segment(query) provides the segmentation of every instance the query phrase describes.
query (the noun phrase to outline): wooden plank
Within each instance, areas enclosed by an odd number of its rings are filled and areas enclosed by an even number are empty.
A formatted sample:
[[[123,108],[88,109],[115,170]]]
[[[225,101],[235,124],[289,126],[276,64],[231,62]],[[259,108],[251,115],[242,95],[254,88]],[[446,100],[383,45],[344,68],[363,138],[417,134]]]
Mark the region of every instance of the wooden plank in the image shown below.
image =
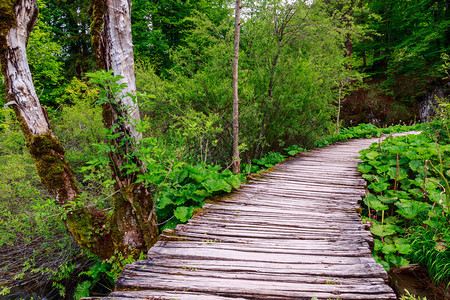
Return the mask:
[[[350,265],[314,264],[299,264],[272,262],[260,262],[256,265],[254,261],[238,260],[240,261],[223,260],[187,259],[176,258],[178,259],[170,259],[165,256],[158,256],[154,255],[146,260],[142,263],[134,263],[128,266],[137,266],[142,270],[149,268],[150,270],[154,266],[175,268],[200,269],[221,272],[231,272],[242,271],[259,273],[264,272],[276,274],[291,274],[315,276],[327,276],[347,278],[373,278],[378,277],[387,280],[387,274],[381,265],[373,263]]]
[[[313,284],[355,285],[358,284],[365,286],[378,285],[386,283],[382,278],[350,278],[335,276],[314,276],[299,274],[293,274],[289,272],[284,273],[258,272],[243,270],[224,271],[220,272],[202,269],[201,265],[197,268],[178,267],[174,268],[156,266],[154,265],[144,268],[131,265],[125,270],[131,274],[135,274],[139,273],[139,277],[143,278],[153,276],[152,274],[163,274],[177,276],[189,276],[195,274],[195,276],[203,277],[224,278],[228,279],[233,278],[255,280],[277,282],[275,281],[290,282],[299,282]]]
[[[165,256],[172,258],[189,259],[187,258],[213,260],[225,260],[242,261],[240,260],[259,262],[266,262],[277,261],[278,263],[299,264],[329,264],[350,265],[375,263],[372,257],[333,256],[319,255],[308,255],[301,253],[292,253],[256,252],[252,252],[234,249],[204,247],[198,248],[157,247],[153,247],[148,251],[148,256],[156,256],[160,257]]]
[[[389,287],[385,285],[371,285],[369,289],[368,286],[354,285],[328,285],[301,283],[281,282],[272,283],[272,282],[253,280],[214,278],[208,278],[208,280],[203,280],[204,278],[193,275],[187,276],[172,276],[163,274],[159,274],[145,278],[141,278],[141,274],[133,273],[128,275],[126,280],[123,276],[116,281],[116,286],[124,289],[139,286],[143,288],[158,289],[167,289],[168,285],[172,290],[181,290],[193,292],[215,292],[220,294],[241,296],[246,297],[254,297],[260,295],[267,296],[278,295],[288,297],[309,297],[317,293],[328,293],[337,296],[356,294],[373,295],[380,295],[384,294],[391,297],[390,299],[395,299],[395,295]]]
[[[231,211],[232,212],[244,212],[250,215],[263,215],[267,213],[267,215],[280,215],[305,217],[318,218],[335,218],[336,221],[339,217],[345,220],[352,220],[359,221],[359,217],[354,210],[343,211],[339,211],[325,210],[324,211],[316,210],[312,213],[313,210],[307,211],[295,211],[282,208],[284,207],[272,208],[269,213],[264,207],[241,205],[236,205],[230,204],[222,203],[218,205],[205,204],[204,208],[213,210],[215,212]]]
[[[139,300],[160,299],[172,299],[195,300],[219,300],[228,299],[239,300],[243,300],[246,298],[237,298],[223,297],[218,295],[201,293],[196,293],[184,291],[172,291],[150,290],[144,291],[120,291],[111,293],[108,297],[88,297],[82,299],[89,300],[118,300],[135,299]]]
[[[178,232],[173,236],[162,235],[161,239],[170,240],[189,240],[212,241],[216,241],[240,243],[244,243],[247,241],[251,242],[252,241],[267,242],[274,240],[285,241],[289,243],[299,240],[320,241],[332,241],[355,242],[362,241],[371,244],[373,241],[370,236],[328,236],[322,237],[315,235],[305,235],[307,234],[299,235],[265,235],[261,233],[251,232],[222,232],[218,231],[214,233],[196,232],[190,231],[188,232]]]
[[[340,247],[332,244],[318,244],[309,243],[302,246],[301,248],[298,243],[296,246],[284,245],[279,245],[275,244],[271,245],[257,243],[247,244],[222,243],[208,242],[176,242],[160,241],[152,248],[176,248],[180,249],[187,248],[221,249],[236,250],[250,252],[268,253],[289,254],[299,254],[301,249],[301,254],[310,255],[348,256],[351,257],[359,256],[366,257],[370,257],[371,253],[367,247],[367,245],[360,244],[344,245]]]
[[[292,229],[305,228],[314,230],[324,228],[335,230],[340,232],[356,230],[366,230],[366,225],[351,223],[347,226],[330,221],[331,222],[318,222],[306,220],[301,222],[294,223],[286,220],[278,220],[274,218],[270,220],[257,218],[248,218],[244,219],[242,218],[224,219],[226,218],[214,219],[205,217],[200,219],[198,218],[191,219],[187,224],[198,225],[207,225],[207,226],[223,228],[229,227],[234,228],[234,227],[239,228],[256,227],[275,230],[287,228]]]
[[[251,238],[229,237],[225,236],[219,237],[215,237],[211,235],[206,236],[203,234],[187,234],[185,235],[168,233],[166,231],[161,234],[160,241],[193,241],[209,243],[229,243],[247,245],[272,245],[275,247],[295,247],[300,251],[304,249],[321,249],[322,246],[326,246],[330,249],[345,249],[351,251],[354,247],[358,247],[362,245],[368,248],[367,241],[360,240],[356,238],[352,240],[340,240],[336,238],[332,239],[311,240],[303,239],[284,239],[260,238]]]
[[[316,228],[299,227],[295,228],[277,228],[268,226],[254,225],[255,226],[250,225],[242,224],[238,226],[232,223],[227,225],[226,224],[208,223],[195,223],[193,222],[189,224],[198,226],[189,226],[182,229],[177,229],[183,232],[211,232],[213,233],[218,230],[229,232],[237,231],[242,232],[264,232],[268,234],[311,234],[325,236],[332,235],[330,236],[339,235],[355,235],[359,236],[361,235],[365,236],[367,235],[371,235],[369,231],[361,230],[360,228],[356,229],[336,229],[330,228],[325,226],[321,228],[317,226]]]

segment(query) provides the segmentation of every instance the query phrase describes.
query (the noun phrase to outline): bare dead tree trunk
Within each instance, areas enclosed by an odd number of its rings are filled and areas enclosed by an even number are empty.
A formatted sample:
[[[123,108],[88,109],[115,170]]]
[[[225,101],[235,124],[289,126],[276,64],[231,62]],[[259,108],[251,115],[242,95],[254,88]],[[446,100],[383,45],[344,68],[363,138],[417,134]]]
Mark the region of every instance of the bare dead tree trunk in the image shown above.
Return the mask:
[[[134,94],[136,90],[132,39],[131,32],[131,0],[96,0],[94,5],[93,14],[94,21],[92,28],[94,50],[97,56],[98,66],[108,71],[113,70],[114,74],[123,76],[119,84],[125,83],[126,87],[118,99],[109,103],[103,104],[103,121],[106,128],[112,130],[114,134],[118,133],[119,137],[111,141],[117,150],[110,153],[110,164],[113,171],[113,177],[116,189],[121,191],[114,198],[115,223],[124,238],[123,243],[125,247],[144,250],[153,245],[157,237],[157,223],[151,188],[145,186],[145,183],[135,183],[138,175],[146,171],[145,166],[134,154],[143,135],[136,130],[135,122],[140,120],[138,104],[127,94]],[[139,167],[140,171],[127,174],[122,168],[129,163],[133,163]]]
[[[240,20],[241,0],[236,0],[235,15],[235,29],[234,46],[233,69],[233,114],[232,112],[233,120],[233,153],[232,168],[234,174],[239,174],[240,172],[239,142],[239,109],[238,86],[238,69],[239,54],[240,32]]]

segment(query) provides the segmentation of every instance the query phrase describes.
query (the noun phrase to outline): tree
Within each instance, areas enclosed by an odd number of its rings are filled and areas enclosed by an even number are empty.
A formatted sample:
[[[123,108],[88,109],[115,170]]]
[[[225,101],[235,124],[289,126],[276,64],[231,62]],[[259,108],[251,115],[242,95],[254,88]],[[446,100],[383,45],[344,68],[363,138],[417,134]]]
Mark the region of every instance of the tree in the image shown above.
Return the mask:
[[[157,73],[166,77],[169,75],[168,70],[175,64],[170,55],[173,50],[186,45],[186,39],[191,29],[195,27],[194,21],[191,18],[198,14],[206,15],[218,25],[224,18],[228,17],[227,10],[228,0],[192,0],[188,1],[184,0],[179,1],[167,0],[133,0],[132,15],[132,26],[135,49],[135,53],[137,57],[147,57],[151,59]]]
[[[232,112],[233,120],[233,152],[232,165],[233,173],[238,174],[240,173],[239,143],[239,108],[238,85],[238,74],[239,66],[238,68],[239,56],[240,28],[240,18],[241,2],[240,0],[236,0],[235,13],[235,29],[234,46],[233,69],[233,114]]]
[[[156,216],[154,212],[153,202],[149,188],[135,182],[136,175],[145,170],[145,166],[133,154],[140,137],[134,126],[134,121],[138,120],[139,112],[136,105],[129,96],[134,89],[134,80],[130,20],[130,2],[125,0],[102,0],[96,1],[93,9],[94,19],[92,31],[94,35],[94,45],[101,66],[123,76],[122,83],[128,86],[119,97],[103,104],[104,121],[114,137],[110,154],[116,189],[113,204],[114,210],[110,212],[103,211],[82,204],[82,199],[71,169],[64,158],[64,150],[58,138],[53,134],[45,108],[41,106],[32,81],[28,65],[26,50],[29,35],[36,21],[38,13],[36,0],[8,0],[0,5],[0,11],[5,18],[0,22],[0,51],[2,74],[5,79],[8,105],[12,106],[26,139],[26,143],[34,162],[41,181],[51,194],[55,196],[57,204],[62,205],[65,209],[67,227],[81,247],[102,258],[111,257],[116,249],[133,253],[149,248],[156,241]],[[135,168],[131,171],[124,166],[134,163]]]
[[[81,78],[84,73],[91,71],[95,68],[95,60],[93,59],[89,33],[89,28],[91,21],[91,16],[90,12],[91,0],[38,0],[40,19],[51,29],[53,41],[61,45],[65,54],[61,58],[64,62],[65,79],[71,80],[74,76]]]
[[[65,73],[64,66],[62,46],[54,39],[54,35],[50,28],[43,21],[42,15],[39,15],[35,26],[30,35],[27,48],[27,55],[31,73],[33,78],[33,82],[39,96],[40,103],[48,107],[55,107],[58,103],[64,88],[64,77]]]

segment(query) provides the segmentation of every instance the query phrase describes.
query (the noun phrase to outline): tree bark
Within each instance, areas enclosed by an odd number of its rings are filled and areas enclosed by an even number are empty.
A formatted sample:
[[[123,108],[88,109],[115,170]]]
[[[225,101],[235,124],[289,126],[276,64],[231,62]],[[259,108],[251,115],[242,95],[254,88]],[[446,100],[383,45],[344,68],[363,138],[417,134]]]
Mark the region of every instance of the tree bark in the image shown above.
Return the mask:
[[[240,172],[239,142],[239,109],[238,86],[238,70],[239,54],[240,32],[240,20],[241,0],[236,0],[235,15],[235,29],[234,46],[233,69],[233,124],[233,151],[232,168],[234,174],[239,174]]]
[[[114,201],[114,210],[112,214],[89,207],[78,205],[80,192],[75,181],[72,170],[65,159],[65,151],[57,137],[53,134],[45,108],[41,106],[33,84],[27,58],[26,49],[28,38],[37,18],[38,12],[36,0],[5,0],[1,5],[2,18],[0,22],[0,54],[2,73],[5,82],[8,105],[12,106],[26,139],[26,145],[34,161],[41,182],[56,199],[57,203],[65,208],[66,225],[81,247],[102,258],[113,256],[115,250],[133,252],[129,249],[147,250],[156,240],[156,221],[150,191],[141,184],[134,184],[131,177],[137,174],[132,174],[128,177],[118,173],[116,186],[121,193]],[[105,39],[108,44],[110,56],[124,57],[130,52],[122,52],[123,45]],[[133,66],[132,60],[126,59],[120,71],[129,78],[129,86],[133,88],[134,76],[129,75]],[[140,136],[130,122],[123,126],[127,135],[139,140]],[[129,111],[110,107],[104,111],[104,116],[114,116],[108,120],[116,118],[115,111],[126,115]],[[125,99],[123,104],[131,107],[130,114],[134,117],[139,114],[135,104],[129,104],[131,100]],[[129,4],[125,7],[111,6],[110,12],[123,11],[129,13]],[[119,16],[113,16],[124,24],[130,20]],[[113,25],[118,31],[125,30],[124,26]],[[131,34],[127,45],[131,48]],[[113,159],[116,168],[118,163]],[[141,162],[141,170],[145,169]],[[109,28],[107,23],[103,28]]]
[[[137,158],[135,154],[143,135],[137,131],[135,126],[136,122],[140,120],[138,104],[127,94],[134,94],[136,90],[132,39],[131,32],[131,0],[95,0],[94,7],[93,25],[91,29],[93,36],[93,45],[99,68],[103,68],[108,71],[113,69],[114,75],[124,76],[118,83],[127,85],[117,99],[103,105],[103,121],[105,126],[115,134],[120,133],[119,137],[111,141],[117,151],[110,152],[110,164],[113,171],[113,177],[115,181],[115,188],[120,191],[114,198],[115,223],[124,238],[123,243],[125,247],[143,250],[148,248],[156,242],[157,234],[157,223],[152,196],[152,190],[143,183],[135,183],[138,175],[146,171],[144,163]],[[139,167],[140,171],[127,174],[123,169],[126,164],[134,164]],[[122,125],[117,128],[116,124]]]
[[[64,157],[64,149],[58,139],[53,135],[45,108],[41,106],[34,87],[27,59],[26,48],[29,35],[36,21],[38,13],[36,0],[22,0],[9,7],[12,13],[9,20],[2,20],[0,37],[2,74],[5,81],[7,98],[11,101],[6,104],[13,108],[26,139],[26,143],[34,162],[41,181],[56,199],[57,203],[64,205],[73,200],[78,196],[79,191],[75,183],[71,169]]]

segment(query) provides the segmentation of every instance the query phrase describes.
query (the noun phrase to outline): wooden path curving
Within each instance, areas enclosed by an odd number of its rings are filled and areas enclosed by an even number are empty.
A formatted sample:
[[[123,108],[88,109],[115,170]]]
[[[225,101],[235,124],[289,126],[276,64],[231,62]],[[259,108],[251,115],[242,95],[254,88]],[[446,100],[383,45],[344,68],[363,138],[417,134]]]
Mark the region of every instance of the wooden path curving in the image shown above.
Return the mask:
[[[244,185],[238,190],[214,203],[206,204],[203,211],[186,224],[177,226],[176,230],[163,232],[161,239],[148,253],[148,259],[128,265],[116,283],[116,290],[106,299],[266,299],[397,299],[387,282],[388,278],[384,268],[375,262],[368,247],[374,242],[367,226],[361,223],[358,213],[359,203],[364,195],[365,182],[356,170],[358,151],[367,147],[378,139],[361,140],[353,140],[304,153],[279,165],[259,179]]]

